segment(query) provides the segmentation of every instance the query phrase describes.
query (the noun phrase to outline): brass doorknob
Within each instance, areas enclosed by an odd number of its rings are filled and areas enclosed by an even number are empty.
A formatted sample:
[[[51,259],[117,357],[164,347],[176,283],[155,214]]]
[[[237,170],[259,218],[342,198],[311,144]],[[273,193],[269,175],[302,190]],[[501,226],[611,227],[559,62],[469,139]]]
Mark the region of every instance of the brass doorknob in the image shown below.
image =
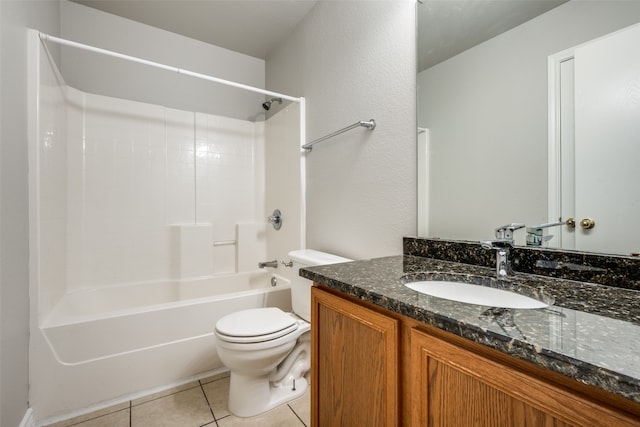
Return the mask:
[[[589,218],[585,218],[581,220],[580,223],[581,228],[585,229],[585,230],[594,228],[595,224],[595,222],[593,219]]]
[[[566,220],[566,224],[568,228],[572,229],[575,228],[575,218],[570,218]]]

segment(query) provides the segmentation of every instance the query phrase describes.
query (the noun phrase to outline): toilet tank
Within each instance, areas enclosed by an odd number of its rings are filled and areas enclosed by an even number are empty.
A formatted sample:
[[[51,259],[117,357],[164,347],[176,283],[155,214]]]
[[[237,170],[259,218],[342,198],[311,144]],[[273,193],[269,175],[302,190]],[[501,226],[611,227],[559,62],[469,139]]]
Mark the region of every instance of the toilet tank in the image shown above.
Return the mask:
[[[310,293],[312,281],[299,276],[299,269],[306,267],[339,263],[353,261],[350,259],[310,249],[304,249],[289,252],[288,256],[293,263],[294,276],[291,281],[292,308],[294,313],[303,319],[309,322],[311,321],[310,309],[311,309]]]

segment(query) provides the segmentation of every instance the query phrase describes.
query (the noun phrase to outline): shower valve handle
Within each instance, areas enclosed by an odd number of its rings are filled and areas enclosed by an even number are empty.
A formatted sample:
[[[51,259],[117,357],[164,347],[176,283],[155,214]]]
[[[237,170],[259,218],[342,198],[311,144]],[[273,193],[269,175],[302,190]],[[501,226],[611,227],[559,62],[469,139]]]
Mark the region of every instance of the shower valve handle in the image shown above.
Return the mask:
[[[272,215],[267,218],[268,222],[272,224],[275,230],[279,230],[281,228],[282,224],[282,217],[281,213],[279,209],[275,209]]]

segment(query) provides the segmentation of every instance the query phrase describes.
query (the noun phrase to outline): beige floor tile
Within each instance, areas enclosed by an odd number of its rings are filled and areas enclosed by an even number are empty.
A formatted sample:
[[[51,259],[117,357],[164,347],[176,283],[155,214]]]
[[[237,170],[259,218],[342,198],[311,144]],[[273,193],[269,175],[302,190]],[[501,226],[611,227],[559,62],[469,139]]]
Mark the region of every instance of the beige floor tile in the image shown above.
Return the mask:
[[[186,390],[145,403],[131,408],[131,427],[197,427],[214,421],[213,417],[201,388],[197,387]]]
[[[130,409],[125,409],[85,421],[78,424],[73,424],[73,427],[130,427]]]
[[[200,379],[200,383],[204,385],[205,384],[224,378],[231,376],[229,371],[225,371],[215,375]]]
[[[228,406],[229,383],[230,379],[228,376],[203,385],[203,389],[210,405],[214,413],[216,419],[220,419],[229,415]]]
[[[289,402],[289,406],[304,423],[307,427],[311,425],[310,420],[310,389],[307,389],[304,395],[299,398]]]
[[[193,388],[200,387],[199,381],[193,381],[175,387],[155,393],[136,399],[132,400],[131,403],[133,406],[137,405],[154,400],[158,398],[170,395],[175,393]]]
[[[127,424],[128,426],[129,412],[128,410],[130,405],[129,402],[124,402],[124,403],[116,405],[97,411],[52,424],[45,426],[48,427],[63,427],[74,426],[86,421],[94,419],[110,414],[125,410],[126,408],[127,418]]]
[[[240,427],[244,426],[259,427],[303,427],[304,425],[300,420],[287,405],[282,405],[277,408],[255,417],[243,418],[236,417],[232,415],[218,420],[218,427]]]

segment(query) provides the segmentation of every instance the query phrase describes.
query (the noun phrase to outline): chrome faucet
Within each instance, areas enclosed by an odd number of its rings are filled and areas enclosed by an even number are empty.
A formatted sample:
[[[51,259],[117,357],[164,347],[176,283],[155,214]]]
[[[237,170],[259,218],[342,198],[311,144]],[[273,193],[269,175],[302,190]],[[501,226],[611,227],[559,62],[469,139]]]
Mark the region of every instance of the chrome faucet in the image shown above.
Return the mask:
[[[258,268],[263,268],[267,267],[274,268],[278,268],[278,261],[276,260],[272,260],[274,261],[263,262],[259,262],[258,264]]]
[[[495,229],[496,240],[489,240],[480,242],[482,248],[496,250],[496,275],[499,277],[505,277],[513,275],[514,273],[511,265],[510,252],[514,245],[513,231],[525,227],[525,224],[512,223]]]
[[[496,275],[499,277],[506,277],[514,274],[511,266],[510,257],[510,249],[512,248],[512,244],[508,241],[492,240],[481,242],[481,246],[486,249],[492,249],[496,250]]]

